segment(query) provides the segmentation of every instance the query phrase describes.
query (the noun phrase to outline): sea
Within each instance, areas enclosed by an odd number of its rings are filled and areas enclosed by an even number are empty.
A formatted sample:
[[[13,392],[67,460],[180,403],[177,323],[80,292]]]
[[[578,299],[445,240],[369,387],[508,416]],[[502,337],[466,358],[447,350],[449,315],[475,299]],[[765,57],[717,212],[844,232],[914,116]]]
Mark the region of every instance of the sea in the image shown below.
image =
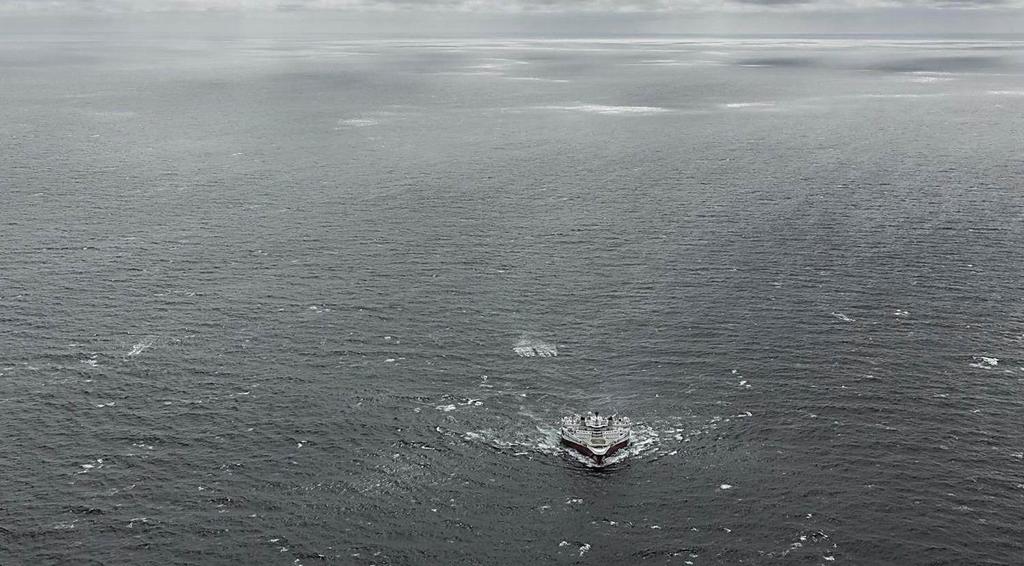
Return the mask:
[[[84,564],[477,565],[781,564],[1021,565],[1024,553],[1024,37],[777,36],[376,38],[341,34],[179,34],[6,32],[0,50],[0,565]],[[627,416],[634,422],[631,446],[601,467],[559,445],[559,418],[590,411]]]

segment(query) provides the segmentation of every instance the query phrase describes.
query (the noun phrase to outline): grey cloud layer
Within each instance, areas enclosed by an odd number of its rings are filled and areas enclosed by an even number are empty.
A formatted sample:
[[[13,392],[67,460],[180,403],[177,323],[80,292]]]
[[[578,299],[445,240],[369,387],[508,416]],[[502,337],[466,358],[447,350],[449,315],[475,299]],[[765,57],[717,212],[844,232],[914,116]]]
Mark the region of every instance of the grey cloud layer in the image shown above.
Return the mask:
[[[730,11],[757,9],[774,10],[842,10],[873,9],[891,7],[914,7],[942,9],[1024,8],[1024,0],[0,0],[0,10],[36,12],[152,12],[171,11],[284,11],[331,10],[426,10],[495,13],[540,12],[649,13],[665,12]]]

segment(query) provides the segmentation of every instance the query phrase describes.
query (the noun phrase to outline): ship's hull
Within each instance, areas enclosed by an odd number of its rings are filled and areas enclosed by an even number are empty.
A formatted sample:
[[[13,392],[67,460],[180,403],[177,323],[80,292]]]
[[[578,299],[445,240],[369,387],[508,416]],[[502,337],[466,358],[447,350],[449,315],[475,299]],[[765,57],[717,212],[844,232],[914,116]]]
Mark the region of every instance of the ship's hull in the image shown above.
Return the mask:
[[[592,459],[599,464],[603,464],[604,460],[627,446],[629,442],[629,438],[627,437],[614,444],[599,448],[592,447],[582,442],[566,437],[564,434],[561,438],[563,443],[580,453]]]

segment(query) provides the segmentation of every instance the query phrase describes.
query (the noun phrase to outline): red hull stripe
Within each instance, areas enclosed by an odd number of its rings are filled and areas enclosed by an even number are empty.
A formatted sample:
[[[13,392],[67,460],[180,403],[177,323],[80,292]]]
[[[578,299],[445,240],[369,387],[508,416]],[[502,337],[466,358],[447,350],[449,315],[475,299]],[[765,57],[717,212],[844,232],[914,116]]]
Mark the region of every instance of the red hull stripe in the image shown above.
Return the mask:
[[[612,455],[619,450],[629,444],[627,440],[611,446],[603,455],[599,455],[593,452],[590,448],[585,445],[563,438],[562,441],[584,455],[600,461]]]

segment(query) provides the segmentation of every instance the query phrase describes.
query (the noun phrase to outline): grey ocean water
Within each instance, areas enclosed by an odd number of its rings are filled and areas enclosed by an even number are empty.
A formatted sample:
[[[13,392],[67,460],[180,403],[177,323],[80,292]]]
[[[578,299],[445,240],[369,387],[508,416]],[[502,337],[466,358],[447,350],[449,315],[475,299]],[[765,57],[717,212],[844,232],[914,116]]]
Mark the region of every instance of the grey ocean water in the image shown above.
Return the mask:
[[[1024,562],[1024,42],[1009,39],[779,38],[604,40],[351,41],[341,37],[151,37],[111,34],[52,36],[10,34],[0,44],[0,564],[73,564],[1020,564]],[[635,445],[612,465],[596,470],[558,447],[555,423],[565,413],[592,409],[629,415],[638,422]]]

